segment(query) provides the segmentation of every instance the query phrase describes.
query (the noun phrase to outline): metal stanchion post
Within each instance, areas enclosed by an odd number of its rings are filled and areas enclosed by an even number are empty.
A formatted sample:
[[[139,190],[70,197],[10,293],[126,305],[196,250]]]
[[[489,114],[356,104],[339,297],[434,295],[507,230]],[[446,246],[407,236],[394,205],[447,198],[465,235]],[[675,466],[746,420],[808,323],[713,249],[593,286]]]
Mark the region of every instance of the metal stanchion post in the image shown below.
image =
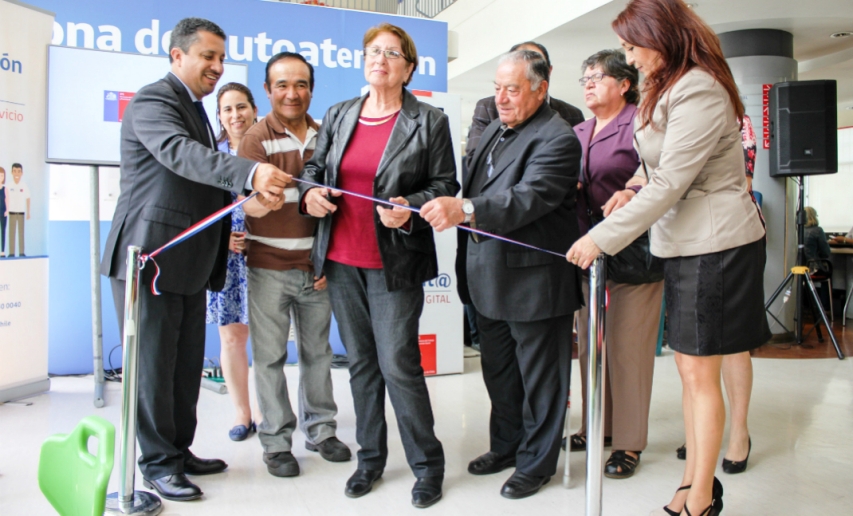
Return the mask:
[[[128,246],[123,337],[123,374],[122,397],[122,414],[120,440],[119,492],[108,494],[105,514],[118,515],[158,515],[162,510],[162,503],[157,495],[142,491],[135,491],[136,445],[138,373],[139,313],[139,297],[141,286],[140,260],[141,248],[136,246]]]
[[[99,226],[100,222],[99,211],[99,167],[93,165],[90,169],[90,256],[91,278],[92,323],[93,345],[93,372],[95,384],[94,389],[94,406],[100,408],[105,405],[104,392],[104,372],[102,351],[103,347],[102,340],[101,287],[99,268],[100,235]]]
[[[604,374],[606,367],[605,326],[606,298],[606,256],[602,253],[594,261],[590,269],[589,300],[588,353],[588,385],[586,405],[587,409],[587,451],[586,474],[586,516],[600,516],[602,512],[603,454],[604,443],[603,426],[603,413],[605,394]]]
[[[564,427],[565,427],[566,441],[565,460],[564,465],[563,484],[564,488],[569,489],[571,480],[570,465],[571,441],[570,424],[571,398],[571,392],[569,389]],[[569,367],[571,367],[571,357],[569,357],[570,362]]]

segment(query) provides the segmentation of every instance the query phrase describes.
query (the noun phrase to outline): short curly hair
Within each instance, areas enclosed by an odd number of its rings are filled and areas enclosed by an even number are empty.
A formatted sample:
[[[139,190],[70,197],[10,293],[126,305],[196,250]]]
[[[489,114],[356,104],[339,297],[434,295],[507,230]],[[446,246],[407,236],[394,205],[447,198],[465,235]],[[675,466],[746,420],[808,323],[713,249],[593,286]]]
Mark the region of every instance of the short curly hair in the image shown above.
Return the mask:
[[[640,94],[638,86],[639,80],[639,75],[637,69],[628,64],[622,51],[614,49],[608,49],[597,52],[585,60],[582,64],[581,69],[581,73],[585,73],[586,69],[600,67],[603,73],[615,78],[618,81],[627,80],[629,83],[629,88],[624,97],[627,102],[635,105],[639,103],[640,99]]]

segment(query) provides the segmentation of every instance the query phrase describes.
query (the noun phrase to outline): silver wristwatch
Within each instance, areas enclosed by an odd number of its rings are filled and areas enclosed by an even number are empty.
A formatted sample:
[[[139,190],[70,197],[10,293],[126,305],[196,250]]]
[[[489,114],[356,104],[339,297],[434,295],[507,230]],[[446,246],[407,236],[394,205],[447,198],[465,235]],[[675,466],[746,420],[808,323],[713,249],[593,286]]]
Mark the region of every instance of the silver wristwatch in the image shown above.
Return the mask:
[[[470,223],[471,220],[474,214],[474,206],[470,199],[462,199],[462,210],[465,216],[463,223]]]

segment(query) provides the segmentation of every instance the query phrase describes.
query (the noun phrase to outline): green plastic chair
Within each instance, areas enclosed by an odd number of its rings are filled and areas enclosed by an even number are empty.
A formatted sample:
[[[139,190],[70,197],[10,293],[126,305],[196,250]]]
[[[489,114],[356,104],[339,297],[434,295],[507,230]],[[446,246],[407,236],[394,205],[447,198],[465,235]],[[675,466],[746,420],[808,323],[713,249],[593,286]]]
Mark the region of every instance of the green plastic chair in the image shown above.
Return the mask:
[[[109,421],[97,416],[90,416],[83,419],[71,434],[57,434],[48,438],[41,447],[38,472],[39,488],[60,516],[100,516],[104,515],[107,488],[114,461],[115,428]],[[98,441],[98,451],[96,457],[89,453],[87,444],[90,437],[96,437]]]

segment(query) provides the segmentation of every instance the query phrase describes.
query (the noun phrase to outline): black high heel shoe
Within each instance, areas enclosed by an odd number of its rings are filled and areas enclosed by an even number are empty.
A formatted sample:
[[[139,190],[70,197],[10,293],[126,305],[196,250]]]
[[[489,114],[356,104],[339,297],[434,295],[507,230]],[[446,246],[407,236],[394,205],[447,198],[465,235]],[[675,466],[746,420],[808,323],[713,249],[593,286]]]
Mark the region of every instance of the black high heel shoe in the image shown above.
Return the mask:
[[[666,504],[662,509],[656,510],[651,513],[650,516],[679,516],[681,512],[676,512],[670,509]],[[685,485],[687,486],[682,486],[677,489],[676,493],[685,490],[690,489],[693,485]]]
[[[720,513],[712,505],[708,507],[701,513],[697,516],[716,516]],[[693,516],[689,509],[687,505],[685,504],[684,510],[688,516]]]
[[[722,511],[723,507],[723,487],[720,481],[715,476],[714,478],[712,492],[713,499],[712,504],[718,514]]]
[[[741,473],[745,471],[747,467],[747,463],[751,452],[751,436],[749,439],[749,445],[747,457],[742,461],[732,461],[724,458],[722,462],[722,467],[723,471],[729,474],[736,474]]]
[[[721,512],[723,508],[723,503],[722,499],[723,493],[723,486],[715,476],[712,491],[712,503],[703,511],[697,516],[718,516]],[[688,516],[693,516],[685,502],[684,510]],[[669,514],[675,514],[669,511],[668,510]]]

